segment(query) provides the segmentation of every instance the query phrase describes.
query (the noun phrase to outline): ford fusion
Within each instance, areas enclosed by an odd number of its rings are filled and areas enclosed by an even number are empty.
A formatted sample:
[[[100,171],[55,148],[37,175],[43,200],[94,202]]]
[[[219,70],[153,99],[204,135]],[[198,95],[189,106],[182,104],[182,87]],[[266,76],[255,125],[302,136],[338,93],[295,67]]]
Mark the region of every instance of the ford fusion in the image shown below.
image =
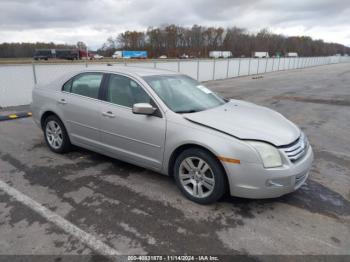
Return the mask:
[[[34,121],[42,128],[48,148],[57,153],[64,153],[69,151],[73,145],[85,148],[174,177],[178,187],[187,198],[198,203],[207,204],[216,201],[227,191],[233,196],[249,198],[268,198],[277,197],[295,191],[306,181],[313,159],[312,149],[305,134],[294,124],[273,110],[240,100],[225,100],[197,81],[185,75],[167,71],[130,67],[114,67],[108,70],[87,70],[69,74],[49,84],[36,86],[33,91],[33,101],[32,105]]]

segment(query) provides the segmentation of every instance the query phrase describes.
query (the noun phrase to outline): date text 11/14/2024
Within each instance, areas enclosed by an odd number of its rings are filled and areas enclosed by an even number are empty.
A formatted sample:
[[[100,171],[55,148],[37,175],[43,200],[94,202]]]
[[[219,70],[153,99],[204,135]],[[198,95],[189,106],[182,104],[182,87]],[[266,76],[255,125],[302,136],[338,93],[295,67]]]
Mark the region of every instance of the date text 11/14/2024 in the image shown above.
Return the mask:
[[[166,256],[160,255],[151,255],[149,256],[145,255],[141,255],[139,256],[128,256],[128,261],[219,261],[219,257],[215,256],[207,255],[198,255],[194,256],[190,255],[183,255],[185,256],[179,255],[164,255]]]

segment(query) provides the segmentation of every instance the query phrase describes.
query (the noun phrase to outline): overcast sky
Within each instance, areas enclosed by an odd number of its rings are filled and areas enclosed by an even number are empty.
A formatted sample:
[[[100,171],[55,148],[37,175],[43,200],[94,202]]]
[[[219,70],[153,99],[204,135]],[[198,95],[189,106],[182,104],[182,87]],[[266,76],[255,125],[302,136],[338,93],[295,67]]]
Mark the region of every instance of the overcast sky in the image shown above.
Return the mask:
[[[329,42],[337,42],[350,46],[350,0],[262,0],[258,1],[248,0],[110,0],[0,0],[0,42],[34,42],[38,41],[76,44],[79,40],[85,42],[94,49],[99,48],[109,36],[115,37],[121,32],[127,30],[144,30],[149,26],[156,26],[173,23],[178,25],[189,26],[196,24],[210,26],[239,26],[254,32],[262,28],[268,28],[273,32],[288,35],[308,35],[316,39],[322,39]]]

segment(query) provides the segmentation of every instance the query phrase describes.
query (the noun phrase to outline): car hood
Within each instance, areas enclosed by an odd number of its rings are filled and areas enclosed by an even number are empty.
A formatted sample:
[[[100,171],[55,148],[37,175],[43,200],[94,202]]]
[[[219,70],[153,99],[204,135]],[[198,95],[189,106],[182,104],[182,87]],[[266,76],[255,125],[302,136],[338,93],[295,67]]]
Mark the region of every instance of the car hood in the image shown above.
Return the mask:
[[[259,106],[251,103],[238,100],[230,100],[229,102],[221,106],[195,113],[183,114],[184,118],[190,121],[231,135],[241,139],[246,139],[266,141],[275,145],[276,146],[286,145],[295,141],[300,135],[300,130],[297,126],[277,112],[265,107]]]

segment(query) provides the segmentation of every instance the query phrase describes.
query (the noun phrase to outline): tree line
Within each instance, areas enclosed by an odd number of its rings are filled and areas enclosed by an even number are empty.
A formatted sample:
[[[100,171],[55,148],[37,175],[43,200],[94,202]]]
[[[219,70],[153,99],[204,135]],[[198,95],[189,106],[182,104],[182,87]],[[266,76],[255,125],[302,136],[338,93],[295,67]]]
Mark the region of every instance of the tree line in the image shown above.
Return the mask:
[[[288,37],[280,34],[273,33],[266,29],[262,29],[257,33],[251,33],[245,29],[236,27],[232,27],[225,29],[221,27],[208,27],[197,25],[190,27],[185,27],[174,25],[168,25],[159,27],[150,27],[145,31],[125,31],[114,38],[110,37],[98,51],[104,55],[109,56],[116,50],[144,50],[148,51],[150,57],[157,57],[163,55],[170,57],[177,57],[185,54],[196,57],[208,57],[209,51],[216,50],[227,51],[231,51],[234,57],[249,57],[255,51],[262,51],[269,52],[271,57],[278,54],[282,55],[288,52],[296,52],[301,56],[326,56],[330,55],[350,53],[350,48],[340,44],[334,43],[328,43],[321,40],[314,40],[310,37],[306,36],[292,36]]]
[[[48,43],[39,42],[35,43],[1,43],[0,46],[0,57],[3,58],[18,58],[33,57],[36,48],[37,49],[71,49],[76,48],[76,45],[58,44],[56,44],[52,42]]]
[[[164,55],[171,57],[178,57],[184,54],[195,57],[208,57],[210,51],[214,50],[227,51],[231,51],[234,57],[249,57],[255,51],[260,51],[269,52],[270,57],[278,54],[282,55],[288,52],[296,52],[301,56],[325,56],[339,54],[350,54],[350,48],[340,44],[334,43],[328,43],[321,40],[314,40],[310,37],[306,36],[287,36],[273,33],[266,29],[262,29],[257,33],[252,33],[243,28],[231,27],[225,29],[221,27],[209,27],[197,25],[190,27],[184,27],[176,25],[167,25],[159,27],[150,27],[144,31],[126,31],[121,33],[117,36],[108,38],[107,40],[98,51],[101,55],[110,56],[117,50],[144,50],[148,51],[149,57],[157,57]],[[36,49],[70,49],[77,48],[86,49],[84,42],[79,42],[75,45],[48,43],[36,42],[38,43],[4,43],[0,44],[0,57],[6,58],[27,57],[32,57]]]

